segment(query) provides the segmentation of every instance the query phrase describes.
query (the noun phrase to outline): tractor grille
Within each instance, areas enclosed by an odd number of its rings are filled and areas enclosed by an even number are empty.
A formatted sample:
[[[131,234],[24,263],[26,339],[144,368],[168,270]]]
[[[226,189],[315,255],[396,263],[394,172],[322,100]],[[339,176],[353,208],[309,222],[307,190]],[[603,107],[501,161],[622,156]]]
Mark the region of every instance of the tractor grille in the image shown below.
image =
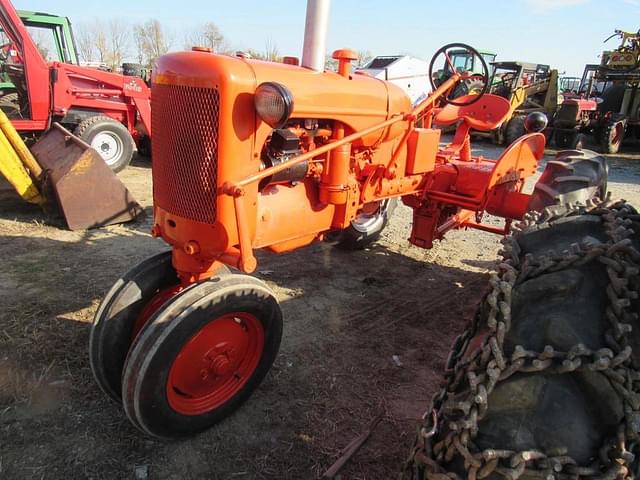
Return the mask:
[[[218,145],[219,93],[217,89],[168,85],[154,85],[152,89],[152,168],[155,204],[173,214],[193,220],[206,223],[214,223],[216,218],[216,186]]]

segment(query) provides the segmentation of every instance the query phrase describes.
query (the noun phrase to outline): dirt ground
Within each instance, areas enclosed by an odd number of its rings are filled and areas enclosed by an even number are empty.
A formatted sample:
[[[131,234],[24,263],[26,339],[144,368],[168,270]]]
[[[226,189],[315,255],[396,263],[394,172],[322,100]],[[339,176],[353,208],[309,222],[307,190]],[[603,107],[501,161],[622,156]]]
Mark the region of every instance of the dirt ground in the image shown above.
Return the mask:
[[[281,351],[270,374],[254,396],[235,414],[209,431],[186,441],[162,443],[145,437],[129,423],[120,407],[106,398],[93,381],[87,357],[90,323],[100,300],[116,279],[134,264],[166,247],[148,234],[152,218],[137,223],[82,232],[60,230],[61,223],[5,192],[0,201],[0,479],[318,479],[353,438],[361,433],[381,411],[385,415],[366,444],[341,472],[343,479],[395,479],[412,441],[416,425],[438,384],[449,345],[471,316],[484,291],[488,275],[500,246],[498,236],[474,231],[455,231],[428,252],[407,244],[412,211],[400,206],[380,242],[369,250],[347,253],[325,244],[317,244],[287,255],[260,254],[258,275],[276,291],[285,315],[285,331]],[[610,159],[610,188],[614,194],[640,206],[640,157],[629,154]],[[152,201],[149,163],[139,160],[120,176],[149,213]],[[477,142],[475,152],[494,159],[500,153],[491,145]]]

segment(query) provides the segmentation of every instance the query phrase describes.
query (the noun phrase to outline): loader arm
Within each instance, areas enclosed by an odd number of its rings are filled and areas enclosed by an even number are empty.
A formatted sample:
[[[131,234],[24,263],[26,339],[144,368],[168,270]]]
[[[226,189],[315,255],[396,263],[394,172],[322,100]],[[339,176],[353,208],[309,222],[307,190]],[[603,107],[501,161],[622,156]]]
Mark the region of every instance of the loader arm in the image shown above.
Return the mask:
[[[41,54],[15,9],[9,0],[0,0],[0,25],[8,37],[22,54],[24,71],[29,73],[24,77],[29,98],[30,120],[22,120],[16,123],[21,130],[39,130],[49,122],[52,99],[48,88],[43,89],[41,85],[50,85],[50,79],[49,66]]]

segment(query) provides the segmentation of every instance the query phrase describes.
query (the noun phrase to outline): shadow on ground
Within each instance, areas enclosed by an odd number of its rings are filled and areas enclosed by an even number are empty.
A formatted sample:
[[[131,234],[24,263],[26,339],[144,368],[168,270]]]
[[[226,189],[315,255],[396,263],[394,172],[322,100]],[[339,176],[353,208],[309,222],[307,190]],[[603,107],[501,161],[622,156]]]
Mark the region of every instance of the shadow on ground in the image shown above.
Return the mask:
[[[52,239],[51,227],[38,227],[9,213],[13,227],[0,235],[0,251],[4,257],[0,283],[0,447],[2,478],[133,478],[136,465],[148,470],[149,479],[230,478],[317,479],[342,450],[382,409],[387,413],[367,444],[345,468],[343,478],[393,478],[407,454],[417,420],[436,389],[450,343],[464,325],[484,291],[485,274],[418,261],[380,246],[365,251],[345,252],[321,243],[284,256],[261,254],[258,275],[275,290],[285,314],[285,332],[280,355],[265,382],[245,406],[215,428],[195,438],[167,444],[148,439],[129,424],[119,406],[103,396],[92,379],[87,357],[89,324],[101,298],[118,276],[137,262],[166,247],[146,234],[149,222],[78,233],[63,232]],[[391,358],[397,354],[401,367]]]

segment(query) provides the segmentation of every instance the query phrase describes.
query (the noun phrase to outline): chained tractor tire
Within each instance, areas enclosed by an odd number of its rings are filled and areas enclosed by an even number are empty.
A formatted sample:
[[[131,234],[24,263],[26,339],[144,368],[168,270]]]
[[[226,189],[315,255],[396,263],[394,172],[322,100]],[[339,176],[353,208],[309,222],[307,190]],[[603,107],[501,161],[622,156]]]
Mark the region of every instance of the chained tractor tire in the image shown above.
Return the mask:
[[[529,213],[512,237],[505,237],[502,263],[490,282],[491,288],[468,329],[457,338],[446,366],[446,387],[433,397],[404,472],[406,479],[485,478],[531,479],[563,476],[609,478],[634,477],[638,440],[637,420],[640,413],[638,356],[631,352],[640,337],[632,328],[637,324],[640,248],[640,218],[633,208],[624,203],[589,201],[587,207],[565,206],[561,213],[558,208]]]

